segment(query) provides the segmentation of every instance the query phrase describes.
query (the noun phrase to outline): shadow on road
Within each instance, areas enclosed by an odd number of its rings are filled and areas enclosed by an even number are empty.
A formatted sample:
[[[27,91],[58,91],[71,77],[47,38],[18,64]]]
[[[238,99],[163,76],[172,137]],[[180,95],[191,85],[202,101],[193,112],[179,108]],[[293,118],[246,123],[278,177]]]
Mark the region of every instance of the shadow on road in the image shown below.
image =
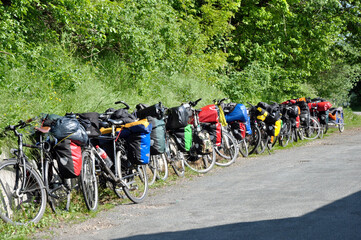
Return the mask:
[[[360,191],[318,209],[305,215],[299,217],[251,222],[244,222],[197,229],[194,225],[194,229],[174,232],[165,232],[146,235],[138,235],[122,239],[140,240],[141,239],[175,239],[246,239],[293,239],[361,239],[361,191]]]

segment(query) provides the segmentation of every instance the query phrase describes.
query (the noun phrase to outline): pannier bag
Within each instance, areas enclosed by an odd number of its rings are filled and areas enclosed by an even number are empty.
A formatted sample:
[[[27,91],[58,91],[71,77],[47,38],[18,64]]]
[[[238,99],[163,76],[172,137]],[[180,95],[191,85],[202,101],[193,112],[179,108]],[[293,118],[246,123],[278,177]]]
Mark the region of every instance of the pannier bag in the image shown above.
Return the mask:
[[[99,129],[99,113],[95,112],[89,112],[87,113],[83,113],[79,114],[79,118],[78,121],[82,124],[85,129],[88,136],[91,137],[96,137],[101,135],[101,133]]]
[[[153,155],[161,154],[165,152],[165,135],[166,133],[165,124],[164,120],[160,120],[156,118],[150,117],[148,117],[149,120],[152,125],[151,140],[151,148],[150,153]]]
[[[202,123],[201,125],[204,130],[208,132],[210,136],[211,142],[217,146],[220,146],[222,141],[222,137],[221,133],[222,129],[221,123]]]
[[[276,136],[278,136],[281,129],[282,121],[280,120],[278,120],[274,123],[276,124],[271,124],[267,125],[267,134],[270,136],[278,137]]]
[[[247,121],[245,125],[246,127],[246,133],[250,135],[252,134],[252,130],[250,122],[250,118],[248,115],[247,120]]]
[[[79,142],[68,139],[62,139],[64,140],[57,142],[59,143],[54,146],[54,158],[57,160],[61,176],[65,178],[75,178],[79,176],[82,168],[82,150],[80,144],[79,146]]]
[[[300,126],[300,116],[297,116],[296,119],[296,128],[299,128]]]
[[[248,116],[246,107],[242,104],[236,104],[232,111],[231,110],[228,114],[227,112],[225,116],[227,122],[231,122],[236,121],[245,122],[243,123],[247,122]]]
[[[246,134],[246,125],[241,122],[235,121],[230,123],[231,129],[233,135],[237,140],[241,140],[245,138]]]
[[[269,123],[273,124],[280,119],[280,109],[278,103],[274,103],[269,105],[268,106],[266,109],[268,113],[268,114],[265,121]]]
[[[257,107],[256,111],[257,115],[257,119],[262,121],[266,121],[265,120],[269,113],[264,109],[260,107]]]
[[[213,104],[209,105],[208,105],[201,108],[202,111],[198,113],[199,119],[199,121],[203,123],[215,123],[219,122],[219,110],[217,106]]]
[[[317,108],[317,111],[325,111],[329,110],[332,106],[333,105],[329,102],[325,101],[323,102],[318,102],[308,103],[309,109],[311,110],[313,108]]]
[[[190,125],[185,126],[187,127],[172,130],[172,132],[176,138],[177,143],[178,143],[177,145],[180,151],[184,152],[188,152],[191,148],[192,144],[192,125],[188,124]]]
[[[190,110],[185,105],[181,105],[181,106],[168,109],[168,119],[166,124],[166,128],[169,129],[174,129],[183,128],[187,126],[191,113],[190,115]]]
[[[67,116],[65,116],[56,120],[55,124],[52,126],[51,130],[50,130],[54,137],[60,140],[64,139],[64,138],[72,140],[77,141],[82,144],[86,144],[88,140],[88,136],[85,129],[79,122],[76,118]]]
[[[147,107],[143,104],[138,104],[136,107],[137,111],[135,112],[136,116],[140,119],[143,119],[150,116],[158,119],[162,119],[164,117],[165,109],[161,102],[158,103],[151,106]]]
[[[296,100],[292,99],[288,100],[287,101],[280,103],[286,105],[291,105],[296,103]]]
[[[127,152],[127,156],[131,163],[135,164],[136,165],[142,165],[147,164],[149,163],[150,153],[150,132],[148,133],[135,133],[130,135],[126,138],[127,140],[128,151]]]
[[[152,124],[144,124],[148,122],[146,118],[143,122],[136,125],[132,124],[134,125],[124,129],[131,133],[125,138],[127,143],[128,149],[127,156],[131,163],[138,165],[143,165],[149,163],[150,152],[151,138]]]
[[[323,112],[319,112],[318,115],[319,122],[324,125],[327,125],[329,121],[329,111],[321,111]]]
[[[310,123],[310,114],[308,113],[301,113],[300,116],[300,125],[304,127],[309,127]]]
[[[198,154],[207,154],[211,152],[212,152],[212,144],[209,133],[207,131],[203,130],[196,134],[194,134],[193,145],[194,148]]]

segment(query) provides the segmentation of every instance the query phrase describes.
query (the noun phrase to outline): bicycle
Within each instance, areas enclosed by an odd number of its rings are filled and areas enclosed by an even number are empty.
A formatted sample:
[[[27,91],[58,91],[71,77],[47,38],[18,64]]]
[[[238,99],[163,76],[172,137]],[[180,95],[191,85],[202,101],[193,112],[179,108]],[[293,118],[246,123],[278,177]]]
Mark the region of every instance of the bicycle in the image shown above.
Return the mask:
[[[122,119],[112,119],[115,112],[113,111],[107,111],[106,113],[98,115],[101,121],[100,126],[103,128],[100,128],[102,135],[92,138],[89,145],[88,151],[90,151],[90,156],[95,159],[97,168],[96,171],[100,182],[104,185],[113,189],[113,190],[119,198],[123,198],[123,192],[134,203],[140,203],[146,198],[148,191],[148,180],[145,166],[130,162],[127,156],[128,154],[128,142],[121,134],[126,125]],[[106,151],[113,163],[113,166],[109,167],[103,158],[99,154],[93,144],[100,141],[111,150]],[[122,104],[126,106],[123,110],[129,110],[129,105],[122,101],[119,101],[114,104]]]
[[[208,132],[202,129],[201,125],[199,121],[199,117],[198,115],[201,110],[193,108],[198,104],[201,98],[193,102],[191,101],[184,106],[189,109],[191,113],[191,117],[190,121],[192,130],[192,145],[189,151],[184,153],[185,160],[184,164],[192,170],[198,173],[205,173],[211,170],[215,164],[216,160],[216,152],[210,139]]]
[[[45,127],[35,128],[35,133],[39,139],[37,139],[35,144],[25,144],[23,140],[23,134],[17,130],[27,127],[33,118],[25,122],[21,121],[16,125],[10,125],[5,128],[5,131],[13,131],[14,135],[18,138],[18,148],[10,150],[17,158],[6,159],[0,164],[1,202],[0,213],[1,217],[4,221],[18,225],[23,225],[31,222],[36,223],[41,219],[44,213],[47,200],[55,213],[57,207],[63,207],[69,211],[70,199],[70,193],[72,189],[70,179],[65,179],[62,175],[57,163],[54,159],[52,149],[54,143],[48,139],[43,142],[43,134],[47,134],[51,128]],[[23,147],[31,148],[38,150],[39,161],[30,160],[23,151]],[[83,173],[82,178],[86,180],[89,176]]]

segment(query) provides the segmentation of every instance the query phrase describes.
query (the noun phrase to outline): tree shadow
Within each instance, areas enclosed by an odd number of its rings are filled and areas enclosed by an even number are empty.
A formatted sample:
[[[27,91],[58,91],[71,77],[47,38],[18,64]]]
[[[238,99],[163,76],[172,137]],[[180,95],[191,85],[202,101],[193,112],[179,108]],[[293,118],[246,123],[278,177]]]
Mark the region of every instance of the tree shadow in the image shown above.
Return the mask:
[[[175,240],[182,239],[265,239],[269,240],[274,239],[341,239],[361,239],[361,191],[360,191],[318,209],[314,211],[299,217],[259,221],[253,222],[243,222],[203,228],[172,232],[165,232],[150,234],[138,235],[120,239],[127,239],[136,240],[145,239],[149,240],[158,239],[171,239]]]

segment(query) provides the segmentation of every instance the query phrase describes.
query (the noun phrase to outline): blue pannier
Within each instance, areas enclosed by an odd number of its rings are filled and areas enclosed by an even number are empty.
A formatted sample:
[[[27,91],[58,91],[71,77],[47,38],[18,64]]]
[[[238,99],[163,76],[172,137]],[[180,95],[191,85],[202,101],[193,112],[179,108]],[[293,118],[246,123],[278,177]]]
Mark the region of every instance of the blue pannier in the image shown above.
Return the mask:
[[[251,117],[247,116],[247,121],[245,125],[246,125],[246,133],[250,135],[252,134],[252,131],[250,122],[250,118]]]
[[[151,137],[150,137],[152,129],[152,125],[150,123],[148,126],[144,128],[144,131],[138,132],[134,132],[132,133],[126,138],[128,146],[128,158],[133,164],[140,165],[148,164],[149,162],[150,155]]]
[[[226,114],[225,117],[227,122],[239,121],[244,123],[248,122],[247,121],[248,116],[246,107],[242,104],[237,104],[234,108],[232,112]]]

